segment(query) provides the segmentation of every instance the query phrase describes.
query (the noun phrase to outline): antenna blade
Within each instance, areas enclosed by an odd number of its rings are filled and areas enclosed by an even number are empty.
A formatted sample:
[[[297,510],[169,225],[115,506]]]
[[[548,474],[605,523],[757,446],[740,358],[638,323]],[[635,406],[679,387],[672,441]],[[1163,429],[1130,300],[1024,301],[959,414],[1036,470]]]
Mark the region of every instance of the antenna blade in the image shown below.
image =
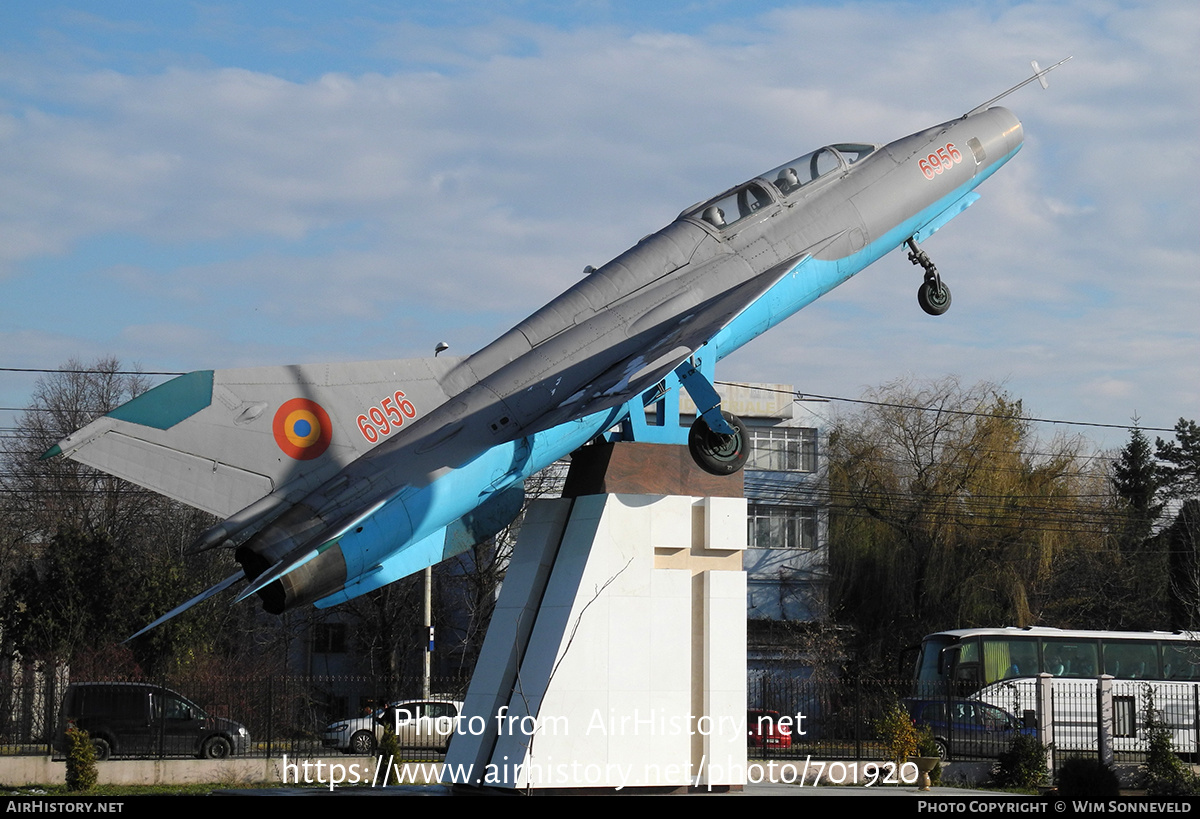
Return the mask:
[[[1031,65],[1039,82],[1043,89],[1048,89],[1048,82],[1045,78],[1045,73],[1040,68],[1036,60],[1032,60]]]

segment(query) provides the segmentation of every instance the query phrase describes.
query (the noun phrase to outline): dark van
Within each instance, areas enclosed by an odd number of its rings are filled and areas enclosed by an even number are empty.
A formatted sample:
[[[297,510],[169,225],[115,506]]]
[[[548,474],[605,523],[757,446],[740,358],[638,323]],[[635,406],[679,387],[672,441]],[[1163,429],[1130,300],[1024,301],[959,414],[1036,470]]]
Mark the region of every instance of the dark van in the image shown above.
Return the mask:
[[[218,759],[247,752],[249,745],[249,734],[244,726],[231,720],[209,716],[200,708],[176,692],[160,686],[142,683],[72,683],[64,694],[57,743],[60,750],[65,747],[65,732],[69,724],[89,732],[99,761],[115,755],[137,756],[156,755],[194,755],[201,758]]]

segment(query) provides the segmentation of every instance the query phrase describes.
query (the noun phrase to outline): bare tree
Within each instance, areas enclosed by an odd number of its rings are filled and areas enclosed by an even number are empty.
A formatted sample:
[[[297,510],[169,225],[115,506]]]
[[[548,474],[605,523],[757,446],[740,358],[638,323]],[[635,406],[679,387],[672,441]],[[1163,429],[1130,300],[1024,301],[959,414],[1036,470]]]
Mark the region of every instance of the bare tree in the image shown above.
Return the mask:
[[[493,537],[479,544],[444,567],[441,577],[446,601],[459,608],[456,612],[446,612],[447,637],[453,631],[457,673],[464,676],[470,674],[478,657],[523,522],[530,503],[539,499],[560,497],[567,469],[566,462],[558,462],[530,477],[525,484],[525,501],[517,517]]]
[[[229,572],[231,564],[218,552],[184,558],[183,550],[212,519],[208,515],[65,458],[42,458],[46,451],[69,434],[150,388],[148,377],[123,370],[120,361],[108,357],[88,366],[72,360],[37,382],[28,408],[17,421],[16,432],[0,449],[4,539],[9,548],[5,584],[0,594],[6,641],[21,640],[23,650],[45,654],[47,660],[81,662],[82,652],[115,656],[107,648]],[[235,636],[222,645],[220,634],[245,613],[209,605],[159,629],[134,644],[134,655],[144,668],[241,648],[244,641]]]
[[[119,359],[105,358],[88,367],[75,360],[68,361],[55,373],[37,380],[28,409],[17,419],[15,434],[0,445],[5,516],[15,539],[27,543],[43,542],[57,531],[70,527],[89,534],[108,533],[119,539],[133,527],[141,526],[145,509],[155,503],[153,493],[62,457],[44,461],[43,454],[69,434],[150,388],[148,377],[123,371]]]

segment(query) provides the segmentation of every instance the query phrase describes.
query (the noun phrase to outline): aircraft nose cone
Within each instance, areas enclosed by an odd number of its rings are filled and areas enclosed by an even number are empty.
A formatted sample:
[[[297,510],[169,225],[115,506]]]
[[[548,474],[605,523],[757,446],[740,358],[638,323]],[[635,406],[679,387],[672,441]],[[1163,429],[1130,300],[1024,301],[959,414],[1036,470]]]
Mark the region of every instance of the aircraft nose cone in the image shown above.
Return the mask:
[[[991,118],[995,134],[994,138],[998,141],[996,157],[1005,156],[1010,154],[1023,144],[1023,125],[1013,112],[1006,108],[1000,107],[994,107],[984,113]]]

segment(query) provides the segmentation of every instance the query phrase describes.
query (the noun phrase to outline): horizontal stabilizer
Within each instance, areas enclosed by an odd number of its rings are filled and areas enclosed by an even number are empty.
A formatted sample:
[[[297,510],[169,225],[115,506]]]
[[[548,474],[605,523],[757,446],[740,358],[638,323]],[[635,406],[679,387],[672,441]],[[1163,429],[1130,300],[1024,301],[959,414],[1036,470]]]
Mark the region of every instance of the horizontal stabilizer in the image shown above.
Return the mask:
[[[199,603],[225,590],[244,577],[243,573],[239,571],[193,598],[170,611],[122,642],[128,642],[146,633]]]

